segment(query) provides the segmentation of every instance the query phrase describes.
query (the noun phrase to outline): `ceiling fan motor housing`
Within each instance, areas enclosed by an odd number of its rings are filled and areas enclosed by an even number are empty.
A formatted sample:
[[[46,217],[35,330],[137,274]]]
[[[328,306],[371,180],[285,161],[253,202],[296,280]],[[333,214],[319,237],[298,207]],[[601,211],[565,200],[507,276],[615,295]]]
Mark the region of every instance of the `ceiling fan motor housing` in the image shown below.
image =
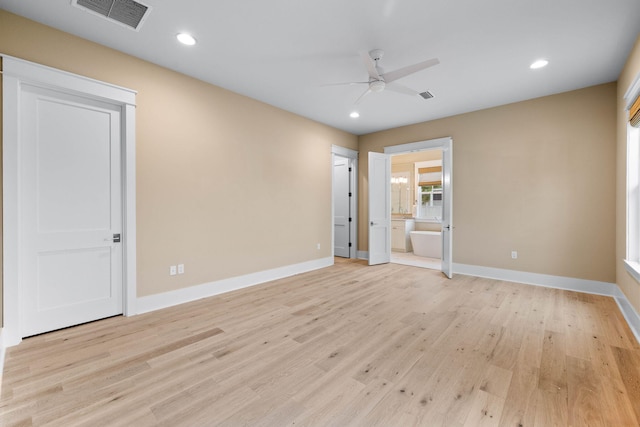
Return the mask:
[[[373,92],[379,92],[383,91],[386,85],[384,81],[382,80],[378,80],[370,82],[369,89]]]
[[[370,57],[375,61],[379,61],[383,56],[384,55],[384,51],[380,49],[374,49],[369,52]]]

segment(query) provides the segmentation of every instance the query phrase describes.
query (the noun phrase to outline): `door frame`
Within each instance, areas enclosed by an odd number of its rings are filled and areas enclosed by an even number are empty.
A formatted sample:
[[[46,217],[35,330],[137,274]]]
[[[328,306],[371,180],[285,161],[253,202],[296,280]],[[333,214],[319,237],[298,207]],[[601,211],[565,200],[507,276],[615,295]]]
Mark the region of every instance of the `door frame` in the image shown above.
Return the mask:
[[[40,87],[104,102],[117,106],[121,112],[121,155],[123,227],[123,315],[128,316],[136,314],[136,191],[135,142],[135,105],[136,91],[106,83],[6,55],[0,54],[2,62],[3,141],[2,145],[3,169],[3,240],[3,312],[2,345],[7,346],[17,345],[22,339],[21,319],[20,248],[21,241],[19,233],[21,185],[19,177],[19,152],[21,97],[21,88],[23,84]]]
[[[443,166],[443,198],[445,199],[443,209],[443,223],[442,240],[443,244],[442,261],[442,272],[450,279],[453,275],[453,261],[452,257],[453,247],[452,233],[454,228],[453,223],[453,182],[452,178],[453,170],[452,153],[453,155],[452,144],[453,143],[452,136],[434,139],[384,147],[384,153],[388,155],[403,154],[420,151],[439,149],[443,151],[442,168]],[[445,266],[445,251],[449,261]],[[446,218],[448,218],[447,224],[445,225]],[[447,156],[444,155],[447,151]]]
[[[335,255],[334,251],[335,245],[335,232],[334,213],[335,209],[334,204],[334,165],[336,157],[343,157],[349,159],[349,165],[351,169],[350,175],[350,191],[352,195],[350,201],[350,209],[352,221],[350,228],[350,241],[352,244],[349,254],[351,259],[357,259],[357,249],[358,209],[358,164],[359,152],[340,146],[332,145],[331,166],[331,186],[332,190],[331,203],[331,253],[333,258]]]

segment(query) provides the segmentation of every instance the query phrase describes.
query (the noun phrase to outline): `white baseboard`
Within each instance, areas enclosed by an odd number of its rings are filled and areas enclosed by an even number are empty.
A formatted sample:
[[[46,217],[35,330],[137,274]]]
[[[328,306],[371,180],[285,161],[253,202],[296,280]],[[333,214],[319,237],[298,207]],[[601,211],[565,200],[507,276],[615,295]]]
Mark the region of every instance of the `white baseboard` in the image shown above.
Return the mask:
[[[3,329],[5,328],[0,328],[0,391],[2,385],[1,383],[3,375],[5,358],[6,348],[3,337]]]
[[[357,258],[360,259],[364,260],[368,260],[369,255],[368,251],[357,251]]]
[[[330,266],[334,264],[333,257],[319,259],[259,272],[189,287],[159,294],[137,298],[136,303],[136,312],[140,314],[200,299],[205,298],[283,278]]]
[[[620,290],[620,296],[614,297],[624,317],[637,340],[640,344],[640,315],[636,311],[624,294]]]
[[[640,316],[617,285],[613,283],[588,280],[559,276],[548,275],[510,270],[454,263],[453,267],[454,273],[507,281],[519,283],[546,287],[600,295],[613,297],[637,340],[640,344]]]
[[[453,268],[454,273],[473,276],[533,285],[600,295],[609,296],[613,297],[618,296],[620,292],[616,284],[607,282],[594,281],[561,276],[556,276],[512,270],[454,263]]]

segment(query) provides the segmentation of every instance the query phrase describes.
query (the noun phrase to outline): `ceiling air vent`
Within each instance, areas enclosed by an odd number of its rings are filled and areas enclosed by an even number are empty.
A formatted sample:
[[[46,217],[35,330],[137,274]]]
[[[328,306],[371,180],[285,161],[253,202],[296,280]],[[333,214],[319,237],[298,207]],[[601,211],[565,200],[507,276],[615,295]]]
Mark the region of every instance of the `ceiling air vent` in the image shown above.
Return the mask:
[[[139,30],[151,9],[150,7],[134,0],[72,0],[72,5],[79,7],[86,11],[102,16],[112,21],[123,25],[130,29]]]
[[[430,99],[435,97],[434,96],[431,92],[427,91],[426,91],[419,94],[422,98],[426,99]]]

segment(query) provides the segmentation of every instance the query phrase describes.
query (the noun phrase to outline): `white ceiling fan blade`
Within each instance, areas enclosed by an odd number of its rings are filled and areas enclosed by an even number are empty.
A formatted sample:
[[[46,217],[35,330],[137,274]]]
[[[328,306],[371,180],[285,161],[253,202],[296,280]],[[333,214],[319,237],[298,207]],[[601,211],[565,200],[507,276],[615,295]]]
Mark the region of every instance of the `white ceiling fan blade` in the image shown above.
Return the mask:
[[[405,94],[411,96],[419,96],[419,93],[416,91],[403,85],[401,85],[397,83],[390,83],[385,85],[385,90],[388,90],[403,94]]]
[[[433,66],[439,64],[439,60],[437,58],[433,58],[422,62],[407,66],[391,72],[384,73],[383,77],[386,83],[389,83],[414,73]]]
[[[361,57],[367,69],[369,76],[372,80],[380,80],[381,78],[376,68],[376,66],[375,62],[367,52],[360,52]]]
[[[352,85],[365,84],[369,84],[369,82],[343,82],[341,83],[330,83],[319,85],[322,86],[335,86]]]
[[[354,105],[356,105],[360,103],[363,99],[367,95],[372,92],[371,89],[367,89],[355,102]]]

